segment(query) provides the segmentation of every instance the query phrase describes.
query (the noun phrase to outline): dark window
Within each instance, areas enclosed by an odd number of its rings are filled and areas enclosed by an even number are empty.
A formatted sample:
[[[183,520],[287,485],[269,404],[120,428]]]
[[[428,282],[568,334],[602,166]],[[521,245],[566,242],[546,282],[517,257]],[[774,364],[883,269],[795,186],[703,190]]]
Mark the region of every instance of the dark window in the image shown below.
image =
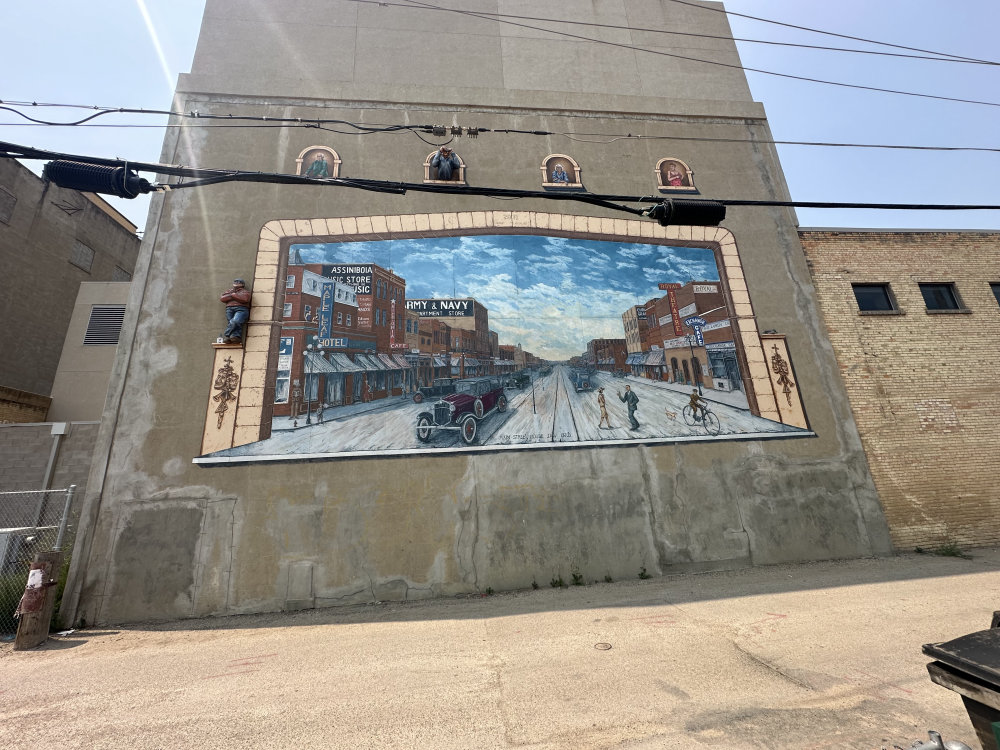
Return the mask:
[[[990,283],[991,289],[999,305],[1000,303],[1000,283]]]
[[[928,310],[957,310],[961,308],[955,289],[954,285],[950,283],[937,283],[933,284],[918,284]]]
[[[888,284],[854,284],[853,289],[860,311],[892,311],[896,309]]]
[[[95,253],[93,249],[76,239],[71,250],[70,261],[72,264],[89,273],[90,273],[94,259]]]
[[[84,345],[117,345],[125,312],[125,305],[93,305],[84,340]]]

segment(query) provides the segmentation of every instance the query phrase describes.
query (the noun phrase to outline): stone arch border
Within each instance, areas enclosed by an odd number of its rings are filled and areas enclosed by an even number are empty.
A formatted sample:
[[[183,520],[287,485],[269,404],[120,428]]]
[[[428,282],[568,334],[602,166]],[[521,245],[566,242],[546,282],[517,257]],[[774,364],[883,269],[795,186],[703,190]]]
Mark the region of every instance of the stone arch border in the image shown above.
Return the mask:
[[[330,178],[338,178],[340,175],[340,167],[342,160],[337,152],[329,146],[321,145],[312,145],[302,150],[296,159],[296,175],[303,175],[303,164],[307,154],[312,151],[319,151],[323,152],[328,156],[330,165]]]
[[[687,164],[681,159],[674,157],[666,157],[659,160],[656,165],[654,170],[659,191],[666,193],[682,192],[687,193],[699,193],[693,179],[693,172]],[[672,186],[665,182],[663,171],[663,167],[668,162],[675,162],[680,166],[688,185]]]
[[[549,154],[541,163],[540,168],[542,175],[542,188],[579,189],[583,187],[582,180],[582,169],[578,163],[570,156],[563,154]],[[569,183],[549,182],[550,169],[553,162],[561,160],[566,162],[573,167],[575,180]]]
[[[483,211],[473,212],[278,220],[267,222],[260,231],[252,290],[251,312],[243,349],[217,348],[202,440],[202,455],[269,438],[283,294],[279,280],[283,281],[288,259],[288,248],[292,243],[362,241],[468,234],[539,234],[623,242],[674,243],[711,248],[715,253],[736,342],[744,354],[740,364],[752,412],[777,422],[809,428],[793,373],[791,379],[771,370],[776,353],[786,362],[791,361],[783,336],[769,336],[762,341],[734,235],[723,227],[677,226],[662,227],[655,222],[524,211]],[[788,383],[794,383],[791,397]]]
[[[432,179],[430,161],[437,152],[437,150],[428,153],[423,164],[424,172],[423,182],[428,184],[459,185],[466,185],[466,165],[462,157],[456,152],[452,152],[458,159],[460,163],[457,179],[445,180]]]

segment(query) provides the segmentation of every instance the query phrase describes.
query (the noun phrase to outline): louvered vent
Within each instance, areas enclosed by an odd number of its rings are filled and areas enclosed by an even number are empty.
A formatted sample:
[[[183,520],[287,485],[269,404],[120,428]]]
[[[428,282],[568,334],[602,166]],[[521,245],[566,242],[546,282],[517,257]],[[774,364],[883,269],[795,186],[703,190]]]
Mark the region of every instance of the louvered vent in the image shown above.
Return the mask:
[[[125,305],[93,305],[86,333],[84,339],[84,345],[117,345],[125,312]]]

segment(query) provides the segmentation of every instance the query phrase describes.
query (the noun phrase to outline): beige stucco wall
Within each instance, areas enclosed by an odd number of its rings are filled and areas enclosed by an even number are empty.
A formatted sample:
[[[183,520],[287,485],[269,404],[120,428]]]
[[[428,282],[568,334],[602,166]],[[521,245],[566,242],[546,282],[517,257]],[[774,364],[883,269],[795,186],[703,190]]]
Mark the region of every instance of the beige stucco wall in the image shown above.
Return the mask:
[[[339,187],[244,184],[176,191],[154,198],[111,389],[112,416],[102,430],[73,571],[66,606],[91,623],[246,612],[523,587],[576,568],[589,580],[673,571],[885,553],[890,549],[884,520],[816,303],[789,209],[731,209],[724,228],[738,245],[757,330],[775,329],[785,337],[812,437],[783,440],[354,459],[326,462],[200,467],[191,464],[201,449],[222,316],[217,297],[235,275],[251,276],[260,251],[264,228],[277,221],[292,236],[302,222],[346,219],[373,228],[371,217],[457,215],[511,208],[528,217],[557,212],[597,222],[624,218],[608,209],[533,199],[501,204],[485,197],[370,193]],[[539,163],[550,153],[569,153],[581,165],[589,191],[633,195],[654,194],[656,162],[669,155],[685,160],[703,197],[788,198],[766,121],[738,72],[550,38],[462,18],[434,24],[420,12],[345,2],[245,3],[209,1],[193,72],[181,78],[177,109],[383,123],[438,123],[571,134],[538,136],[489,133],[456,142],[470,184],[539,189]],[[349,136],[302,128],[234,129],[189,128],[168,133],[162,159],[172,163],[294,173],[296,157],[321,134],[342,158],[341,175],[420,182],[428,145],[410,134]],[[635,23],[631,42],[665,44],[640,30],[648,24],[725,32],[724,16],[664,2],[598,1],[586,4],[601,19]],[[734,45],[707,40],[703,52],[735,61]],[[559,16],[566,4],[549,0],[532,4],[532,15]],[[266,356],[247,348],[241,367],[257,368]],[[693,140],[614,139],[624,133]],[[521,5],[480,1],[484,11]]]

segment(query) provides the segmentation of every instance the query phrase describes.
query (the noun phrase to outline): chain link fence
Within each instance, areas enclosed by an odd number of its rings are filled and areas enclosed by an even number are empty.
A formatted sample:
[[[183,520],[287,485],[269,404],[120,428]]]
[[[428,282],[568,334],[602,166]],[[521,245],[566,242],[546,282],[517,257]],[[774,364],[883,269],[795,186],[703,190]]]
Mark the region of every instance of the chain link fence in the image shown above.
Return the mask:
[[[69,516],[75,485],[65,489],[7,492],[0,492],[0,638],[7,640],[18,630],[14,613],[26,586],[30,565],[36,553],[60,550],[64,551],[64,569],[70,557],[72,535],[69,526]],[[56,571],[62,583],[65,571]]]

